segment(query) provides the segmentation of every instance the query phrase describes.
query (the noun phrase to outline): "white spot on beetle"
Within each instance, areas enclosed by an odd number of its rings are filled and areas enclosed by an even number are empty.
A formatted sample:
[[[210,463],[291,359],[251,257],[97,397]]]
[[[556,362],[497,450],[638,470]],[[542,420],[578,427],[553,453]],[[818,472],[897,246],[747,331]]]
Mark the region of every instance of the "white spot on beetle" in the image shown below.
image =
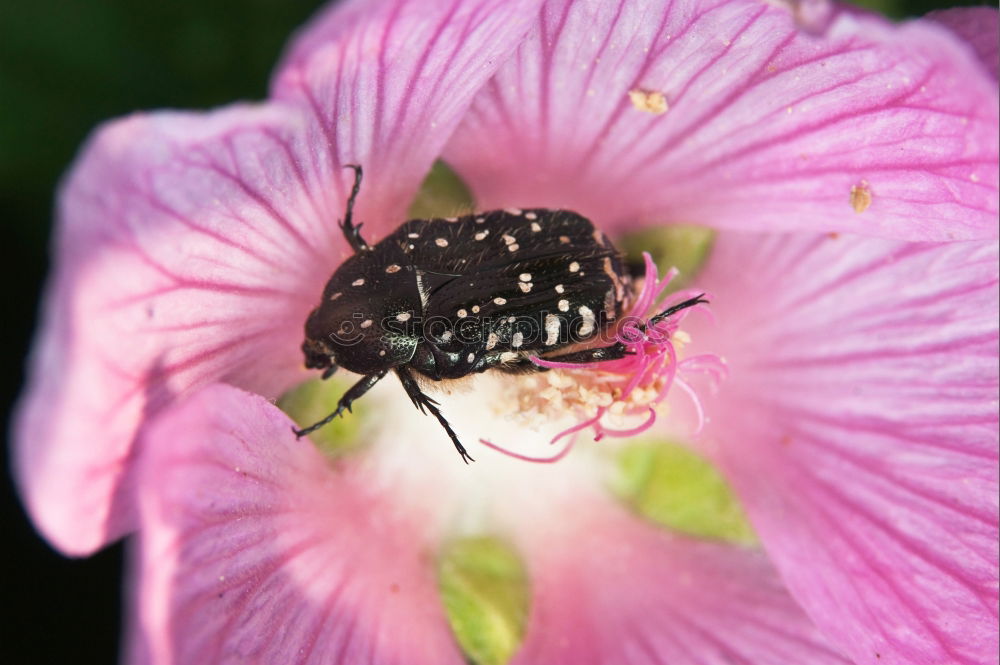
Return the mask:
[[[478,232],[474,234],[474,238],[476,241],[480,241],[484,239],[488,236],[489,232],[489,230],[483,230],[485,231]]]
[[[546,334],[546,338],[544,342],[546,346],[554,345],[558,339],[560,327],[560,319],[555,315],[551,314],[547,314],[545,318],[545,322],[544,326]]]
[[[501,297],[497,297],[493,299],[493,301],[496,305],[503,305],[507,303],[506,299]]]
[[[442,333],[440,337],[441,341],[445,342],[449,342],[452,338],[453,337],[453,333],[447,330]]]
[[[524,214],[525,218],[529,220],[533,220],[537,219],[537,214],[533,212],[528,212]]]
[[[386,355],[386,351],[384,350],[380,350],[378,354],[380,357],[384,357]]]
[[[520,354],[513,352],[502,352],[500,358],[501,362],[507,363],[518,359]]]
[[[443,248],[448,246],[448,242],[447,239],[443,238],[436,238],[434,242],[439,247]]]
[[[523,343],[523,334],[519,332],[515,332],[512,337],[511,344],[513,348],[519,348]]]
[[[475,354],[473,353],[469,353],[467,357],[467,362],[469,363],[473,363],[475,359]]]
[[[580,306],[578,309],[579,314],[583,317],[583,322],[579,330],[579,334],[583,336],[587,336],[594,332],[596,320],[593,312],[588,306]]]
[[[514,252],[516,252],[519,248],[519,244],[515,243],[508,246],[508,250],[513,253]]]
[[[456,313],[459,319],[460,318],[464,318],[468,316],[468,314],[467,310],[463,309],[459,309]]]
[[[410,312],[404,312],[397,314],[395,318],[399,321],[404,322],[410,319],[412,315]]]
[[[477,305],[476,305],[471,308],[473,313],[479,313],[480,311],[480,307]]]
[[[570,263],[569,267],[569,271],[572,273],[578,272],[580,270],[580,266],[578,262],[574,261]]]
[[[458,218],[456,217],[448,217],[444,218],[446,222],[453,222],[451,223],[458,221]]]
[[[352,282],[352,286],[360,286],[364,285],[365,281],[364,278],[358,278]]]
[[[499,341],[499,338],[497,334],[491,332],[488,337],[485,347],[487,351],[491,350],[496,347]]]
[[[512,208],[507,208],[506,207],[505,212],[511,215],[521,215],[523,211],[521,209],[514,207],[510,207]]]
[[[519,280],[525,282],[530,282],[533,276],[529,273],[521,273],[519,276]]]
[[[421,234],[417,233],[408,233],[408,238],[415,239],[419,238]]]
[[[555,291],[560,294],[564,293],[565,289],[563,284],[559,284],[555,286]]]
[[[481,224],[485,222],[485,218],[483,217],[478,217],[475,219],[475,223],[477,224]]]
[[[558,300],[558,309],[563,312],[567,312],[569,309],[569,301],[565,299]]]
[[[515,237],[508,234],[504,234],[502,237],[503,241],[508,245],[514,244],[516,242],[516,238]]]
[[[342,292],[339,292],[332,294],[329,299],[329,301],[333,301],[337,299],[342,296]]]
[[[393,274],[401,270],[400,266],[396,264],[392,264],[386,267],[385,272],[389,274]]]
[[[520,282],[518,285],[520,289],[523,293],[529,293],[533,287],[533,283],[529,282]]]
[[[567,236],[561,236],[560,235],[559,240],[561,244],[570,244],[570,238]]]
[[[369,319],[367,319],[360,324],[360,327],[363,329],[369,328],[373,323],[373,320]]]
[[[541,231],[541,225],[536,222],[533,222],[530,227],[532,231],[532,232],[536,232],[536,233]]]
[[[516,317],[512,316],[511,316],[507,318],[507,322],[509,323],[513,323],[516,321]]]

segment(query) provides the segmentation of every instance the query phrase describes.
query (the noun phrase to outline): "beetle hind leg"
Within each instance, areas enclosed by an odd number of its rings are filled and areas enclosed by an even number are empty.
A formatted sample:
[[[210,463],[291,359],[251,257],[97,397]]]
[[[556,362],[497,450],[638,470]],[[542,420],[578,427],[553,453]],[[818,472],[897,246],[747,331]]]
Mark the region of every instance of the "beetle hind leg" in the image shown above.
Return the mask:
[[[354,204],[359,193],[362,179],[363,171],[361,166],[357,164],[348,164],[343,168],[349,168],[353,170],[355,175],[354,181],[350,195],[347,202],[344,218],[340,223],[340,226],[348,243],[352,248],[356,252],[366,251],[370,249],[369,245],[365,242],[360,233],[361,223],[356,226],[352,222]]]
[[[651,318],[648,323],[649,326],[655,325],[661,321],[674,314],[685,309],[692,307],[698,304],[706,304],[710,301],[704,299],[705,294],[703,293],[694,297],[672,306]]]
[[[457,435],[438,408],[438,403],[422,392],[418,384],[409,371],[401,367],[395,370],[407,394],[415,406],[424,414],[429,413],[436,418],[445,430],[465,463],[474,461],[460,441]]]

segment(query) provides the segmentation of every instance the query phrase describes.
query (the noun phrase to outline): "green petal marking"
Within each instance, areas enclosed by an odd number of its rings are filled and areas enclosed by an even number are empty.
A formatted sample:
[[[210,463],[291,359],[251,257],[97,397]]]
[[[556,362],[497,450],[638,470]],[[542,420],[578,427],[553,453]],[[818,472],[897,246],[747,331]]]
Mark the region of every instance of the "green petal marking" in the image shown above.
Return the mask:
[[[424,219],[438,217],[460,216],[474,211],[474,200],[469,189],[453,170],[440,160],[435,162],[423,183],[408,211],[409,219]]]
[[[680,272],[679,276],[670,284],[669,291],[675,291],[688,285],[704,264],[709,255],[714,239],[714,231],[704,227],[689,225],[673,225],[652,227],[626,234],[619,239],[618,245],[626,254],[630,264],[637,263],[641,265],[643,251],[649,252],[661,272],[675,266]]]
[[[617,475],[613,487],[637,513],[656,523],[690,535],[745,545],[755,545],[757,540],[740,504],[726,482],[711,464],[685,446],[664,441],[646,441],[628,445],[618,453]]]
[[[305,382],[283,395],[277,402],[278,407],[291,417],[302,429],[322,419],[335,410],[339,399],[352,384],[349,379],[337,377],[324,381],[318,378]],[[359,434],[368,409],[362,399],[352,405],[353,413],[346,412],[330,423],[309,435],[313,442],[324,452],[331,455],[343,453],[355,447],[360,441]]]
[[[475,537],[455,541],[444,549],[439,566],[439,588],[450,625],[467,659],[476,665],[503,665],[509,661],[520,645],[523,637],[529,602],[529,586],[526,573],[521,561],[509,546],[493,538]]]

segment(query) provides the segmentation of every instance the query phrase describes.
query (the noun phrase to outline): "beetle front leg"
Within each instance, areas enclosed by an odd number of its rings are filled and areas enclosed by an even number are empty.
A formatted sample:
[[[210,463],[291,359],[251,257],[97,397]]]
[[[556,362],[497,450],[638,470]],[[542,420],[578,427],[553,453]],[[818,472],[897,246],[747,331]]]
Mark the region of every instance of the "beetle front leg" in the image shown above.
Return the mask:
[[[355,226],[352,221],[354,204],[359,193],[363,172],[361,166],[356,164],[349,164],[344,167],[354,170],[355,177],[351,192],[346,205],[345,215],[343,220],[340,224],[341,228],[348,243],[356,252],[366,251],[371,250],[369,246],[364,240],[360,234],[361,223]]]
[[[304,429],[299,430],[294,428],[292,429],[298,439],[326,425],[339,415],[345,410],[350,412],[352,403],[363,395],[387,374],[387,369],[367,375],[348,389],[340,399],[334,412],[323,419]]]

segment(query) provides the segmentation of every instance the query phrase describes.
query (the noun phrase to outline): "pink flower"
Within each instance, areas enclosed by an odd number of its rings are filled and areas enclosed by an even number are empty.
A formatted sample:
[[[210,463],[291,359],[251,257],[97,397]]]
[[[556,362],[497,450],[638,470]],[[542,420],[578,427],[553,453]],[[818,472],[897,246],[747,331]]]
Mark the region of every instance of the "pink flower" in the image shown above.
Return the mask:
[[[436,588],[434,560],[443,542],[462,533],[493,533],[509,541],[529,567],[531,610],[515,663],[995,663],[997,650],[998,156],[996,10],[961,10],[898,26],[839,7],[814,14],[798,3],[563,0],[342,2],[300,33],[275,75],[269,102],[201,113],[143,113],[107,125],[92,138],[63,186],[55,263],[27,390],[19,409],[14,452],[21,492],[38,529],[64,553],[84,555],[138,528],[129,660],[153,663],[230,662],[461,663]],[[479,448],[476,465],[463,465],[432,419],[421,416],[388,381],[369,397],[380,421],[369,445],[333,461],[290,433],[290,419],[269,402],[306,377],[299,349],[303,321],[347,249],[335,228],[350,180],[342,165],[362,162],[369,176],[355,212],[376,239],[396,227],[431,163],[440,155],[471,185],[480,209],[511,205],[574,208],[612,233],[655,222],[704,224],[721,230],[697,286],[713,293],[714,326],[690,316],[690,357],[710,352],[726,357],[730,376],[704,406],[710,419],[696,445],[718,465],[744,502],[763,549],[738,547],[669,533],[628,513],[601,482],[607,442],[579,447],[555,465],[533,465]],[[488,435],[531,448],[538,436],[489,410],[502,378],[483,375],[484,388],[440,399],[465,441]]]

